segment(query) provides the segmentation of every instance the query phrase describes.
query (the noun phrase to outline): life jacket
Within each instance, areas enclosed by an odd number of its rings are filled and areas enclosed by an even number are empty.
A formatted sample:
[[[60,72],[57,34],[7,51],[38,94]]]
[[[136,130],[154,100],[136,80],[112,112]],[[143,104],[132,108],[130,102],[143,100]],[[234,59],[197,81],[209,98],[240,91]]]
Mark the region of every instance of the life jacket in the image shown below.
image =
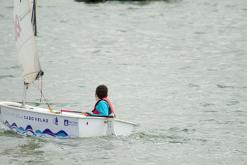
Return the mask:
[[[96,108],[96,107],[100,101],[104,100],[105,101],[106,101],[109,106],[109,116],[114,116],[115,118],[115,111],[112,104],[108,98],[108,97],[101,99],[97,101],[95,105],[93,111],[92,109],[93,114],[100,114]]]

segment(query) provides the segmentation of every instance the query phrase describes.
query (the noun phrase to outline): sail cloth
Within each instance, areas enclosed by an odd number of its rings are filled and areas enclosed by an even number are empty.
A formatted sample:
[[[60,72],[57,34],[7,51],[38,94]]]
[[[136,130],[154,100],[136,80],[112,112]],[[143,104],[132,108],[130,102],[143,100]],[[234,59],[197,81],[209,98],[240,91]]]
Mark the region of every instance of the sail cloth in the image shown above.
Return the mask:
[[[39,76],[43,74],[41,70],[41,68],[37,51],[37,48],[34,35],[33,25],[31,21],[32,17],[33,9],[33,0],[14,0],[14,19],[15,29],[16,41],[17,51],[19,59],[19,61],[23,68],[23,71],[24,83],[28,84],[39,78]]]

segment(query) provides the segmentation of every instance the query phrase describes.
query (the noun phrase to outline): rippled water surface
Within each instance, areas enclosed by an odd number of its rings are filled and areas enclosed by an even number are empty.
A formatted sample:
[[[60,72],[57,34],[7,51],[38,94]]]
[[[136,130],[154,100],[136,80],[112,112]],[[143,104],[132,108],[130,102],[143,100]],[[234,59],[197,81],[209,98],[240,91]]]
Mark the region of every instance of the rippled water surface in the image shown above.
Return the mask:
[[[207,165],[217,164],[232,165],[247,165],[247,46],[247,0],[222,0],[218,1],[202,0],[180,0],[164,2],[141,3],[133,2],[110,2],[94,4],[79,3],[72,0],[43,0],[38,2],[38,36],[37,40],[42,67],[45,72],[44,80],[45,94],[54,108],[69,108],[80,111],[90,110],[94,103],[94,91],[96,86],[103,83],[109,86],[110,96],[116,108],[119,118],[140,124],[135,133],[128,137],[111,137],[66,139],[43,139],[19,136],[11,132],[0,129],[0,164],[129,164]],[[22,84],[21,69],[18,64],[14,39],[12,15],[13,9],[11,0],[0,0],[0,100],[17,101],[22,101]],[[28,97],[30,104],[38,105],[40,96],[34,87],[29,90]]]

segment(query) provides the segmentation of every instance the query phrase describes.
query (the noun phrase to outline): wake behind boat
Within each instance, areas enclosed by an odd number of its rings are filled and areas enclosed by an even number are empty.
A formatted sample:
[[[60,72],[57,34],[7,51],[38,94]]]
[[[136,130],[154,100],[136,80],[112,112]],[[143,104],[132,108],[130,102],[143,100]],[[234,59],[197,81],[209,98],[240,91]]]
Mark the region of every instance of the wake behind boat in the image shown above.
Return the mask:
[[[28,105],[25,104],[25,94],[27,91],[29,86],[33,84],[35,80],[42,79],[43,73],[40,64],[37,51],[35,38],[36,32],[36,0],[14,0],[14,17],[16,37],[16,43],[19,60],[23,67],[24,87],[24,96],[22,104],[14,102],[0,102],[0,120],[6,127],[20,134],[44,137],[60,137],[64,138],[71,137],[89,137],[100,136],[115,135],[117,136],[122,135],[124,136],[129,135],[133,132],[136,125],[133,123],[110,117],[104,117],[86,116],[82,113],[69,110],[59,110],[55,111],[50,108],[49,103],[47,109]],[[41,90],[41,95],[43,96],[42,88]]]

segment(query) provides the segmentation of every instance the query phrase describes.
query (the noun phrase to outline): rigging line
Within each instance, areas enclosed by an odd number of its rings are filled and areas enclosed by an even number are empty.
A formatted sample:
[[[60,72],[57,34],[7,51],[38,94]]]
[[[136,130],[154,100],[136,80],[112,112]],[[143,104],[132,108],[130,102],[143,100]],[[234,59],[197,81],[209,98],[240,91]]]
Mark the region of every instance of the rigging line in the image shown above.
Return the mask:
[[[40,104],[42,101],[42,94],[43,90],[42,81],[42,77],[39,79],[38,80],[39,84],[38,82],[38,87],[40,90]]]
[[[40,79],[41,83],[40,82],[41,88],[40,86],[41,90],[41,92],[40,90],[41,94],[41,100],[42,102],[43,89],[43,79],[42,75]]]
[[[23,95],[22,101],[22,105],[25,106],[26,101],[26,97],[28,88],[28,84],[24,82]]]
[[[43,88],[42,90],[43,86],[42,84],[41,88],[42,86],[41,90],[34,82],[33,84],[35,88],[36,86],[36,90],[37,88],[39,92],[40,90],[41,98],[43,98],[44,103],[47,105],[50,112],[53,112],[53,110],[47,100],[45,96],[44,95]],[[42,83],[42,82],[41,81],[41,83]]]

